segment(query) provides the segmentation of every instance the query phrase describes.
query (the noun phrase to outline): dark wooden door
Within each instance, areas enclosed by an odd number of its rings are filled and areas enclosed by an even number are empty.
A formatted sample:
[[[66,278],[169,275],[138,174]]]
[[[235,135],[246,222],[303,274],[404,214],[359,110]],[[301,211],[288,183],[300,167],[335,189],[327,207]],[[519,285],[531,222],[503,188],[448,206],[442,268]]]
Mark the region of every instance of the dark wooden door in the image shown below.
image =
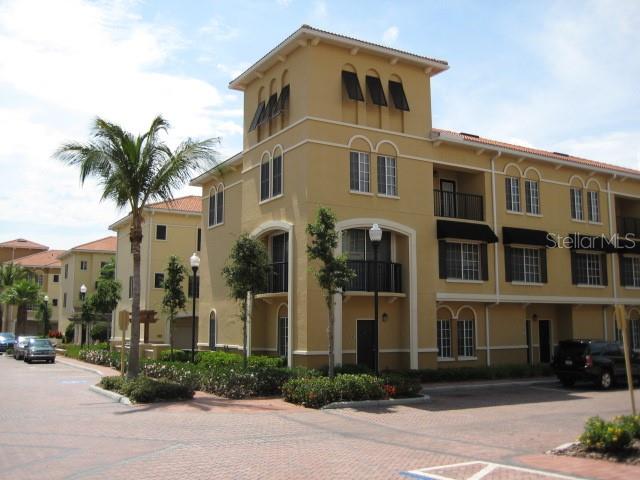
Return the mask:
[[[539,320],[539,341],[540,363],[550,363],[551,359],[551,352],[550,329],[550,320]]]
[[[375,359],[376,355],[375,346],[375,322],[372,320],[357,320],[357,364],[366,366],[372,370],[375,370]]]

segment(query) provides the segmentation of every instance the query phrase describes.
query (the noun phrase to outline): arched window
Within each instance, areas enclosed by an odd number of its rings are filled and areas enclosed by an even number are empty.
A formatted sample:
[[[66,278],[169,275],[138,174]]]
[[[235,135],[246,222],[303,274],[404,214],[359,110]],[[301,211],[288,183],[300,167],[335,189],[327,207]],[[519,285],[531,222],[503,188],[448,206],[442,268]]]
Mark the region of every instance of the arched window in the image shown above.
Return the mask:
[[[458,314],[457,325],[457,348],[458,359],[463,358],[470,358],[475,357],[475,312],[470,308],[466,307],[461,309]]]
[[[600,188],[599,184],[596,180],[592,179],[587,182],[587,203],[588,221],[591,223],[601,223],[600,204],[600,196],[599,194]]]
[[[538,170],[532,167],[527,168],[524,174],[525,178],[524,180],[525,198],[525,212],[530,215],[541,215],[540,202],[540,176]]]
[[[223,184],[219,184],[218,186],[210,189],[209,202],[208,222],[208,226],[211,227],[222,224],[224,220],[224,188]]]
[[[574,176],[570,181],[570,199],[571,219],[579,221],[584,221],[583,194],[584,186],[584,182],[579,176]]]
[[[274,148],[273,155],[268,152],[264,153],[261,160],[260,179],[260,200],[262,201],[282,195],[283,191],[283,152],[282,147],[278,145]]]

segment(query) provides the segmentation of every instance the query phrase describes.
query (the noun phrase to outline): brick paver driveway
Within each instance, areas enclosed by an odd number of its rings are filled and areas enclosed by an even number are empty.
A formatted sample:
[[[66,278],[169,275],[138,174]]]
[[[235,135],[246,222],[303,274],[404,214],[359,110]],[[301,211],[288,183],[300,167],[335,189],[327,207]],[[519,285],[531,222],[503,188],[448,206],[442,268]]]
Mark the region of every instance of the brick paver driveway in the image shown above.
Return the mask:
[[[313,411],[283,404],[279,401],[234,405],[210,397],[179,405],[171,404],[132,407],[115,403],[87,389],[98,381],[98,375],[59,363],[30,365],[0,356],[1,395],[0,408],[0,478],[41,479],[59,478],[82,479],[107,478],[111,479],[178,478],[201,479],[226,478],[400,478],[401,472],[466,462],[493,462],[537,469],[531,458],[557,445],[575,439],[587,417],[596,413],[608,418],[623,412],[629,400],[625,391],[596,392],[585,389],[566,391],[554,385],[505,386],[476,389],[433,390],[433,403],[419,407],[397,407],[387,410],[349,410]],[[499,478],[546,478],[511,472]],[[544,468],[559,471],[552,465]]]

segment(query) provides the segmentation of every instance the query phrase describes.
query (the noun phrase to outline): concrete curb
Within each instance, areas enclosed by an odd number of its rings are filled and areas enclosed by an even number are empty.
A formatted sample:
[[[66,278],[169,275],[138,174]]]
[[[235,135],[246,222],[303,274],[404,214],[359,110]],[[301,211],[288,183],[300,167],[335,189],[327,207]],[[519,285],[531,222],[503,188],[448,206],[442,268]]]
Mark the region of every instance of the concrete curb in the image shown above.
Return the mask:
[[[450,383],[439,385],[430,384],[427,386],[423,386],[423,391],[433,391],[457,389],[468,389],[507,386],[527,386],[539,384],[551,384],[558,383],[557,378],[542,378],[534,380],[530,380],[494,382],[467,384],[460,384]]]
[[[372,407],[385,407],[403,405],[411,405],[427,403],[431,400],[429,395],[424,394],[418,397],[405,398],[382,400],[347,401],[343,402],[334,402],[321,407],[322,410],[329,409],[353,408]]]
[[[101,388],[96,385],[89,386],[89,390],[94,392],[105,397],[109,398],[115,402],[127,405],[131,405],[132,403],[126,396],[119,394],[115,392],[109,391]]]
[[[102,377],[104,374],[98,370],[90,367],[81,366],[74,363],[67,362],[56,357],[56,362],[75,368],[91,372],[96,374]]]
[[[579,444],[581,442],[575,441],[576,442],[571,442],[565,443],[554,448],[544,453],[549,454],[553,454],[560,453],[571,448],[572,447]]]

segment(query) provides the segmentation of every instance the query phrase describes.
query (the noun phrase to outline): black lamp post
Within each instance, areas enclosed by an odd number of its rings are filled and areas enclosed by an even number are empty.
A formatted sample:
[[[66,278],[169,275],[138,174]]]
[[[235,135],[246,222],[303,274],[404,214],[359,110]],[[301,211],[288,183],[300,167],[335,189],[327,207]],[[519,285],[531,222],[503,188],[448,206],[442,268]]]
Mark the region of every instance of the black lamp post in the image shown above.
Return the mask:
[[[378,300],[379,293],[378,274],[378,248],[381,242],[382,236],[382,231],[378,224],[374,224],[369,231],[369,237],[373,247],[374,257],[374,276],[374,322],[375,326],[374,331],[374,369],[376,374],[379,374],[379,341]]]
[[[81,327],[80,344],[86,343],[88,344],[88,327],[84,318],[83,319],[84,313],[84,308],[81,308]],[[84,307],[87,290],[86,285],[82,284],[80,287],[80,299]],[[85,335],[84,336],[82,330],[83,326],[85,331]]]
[[[49,332],[49,327],[48,308],[48,304],[49,298],[46,294],[43,299],[44,303],[44,308],[43,323],[44,335],[47,336]]]
[[[193,273],[192,294],[193,298],[192,317],[192,339],[191,358],[191,362],[195,363],[196,335],[196,303],[197,281],[197,271],[199,267],[200,263],[200,259],[198,255],[194,252],[190,259],[190,264],[192,268]]]

